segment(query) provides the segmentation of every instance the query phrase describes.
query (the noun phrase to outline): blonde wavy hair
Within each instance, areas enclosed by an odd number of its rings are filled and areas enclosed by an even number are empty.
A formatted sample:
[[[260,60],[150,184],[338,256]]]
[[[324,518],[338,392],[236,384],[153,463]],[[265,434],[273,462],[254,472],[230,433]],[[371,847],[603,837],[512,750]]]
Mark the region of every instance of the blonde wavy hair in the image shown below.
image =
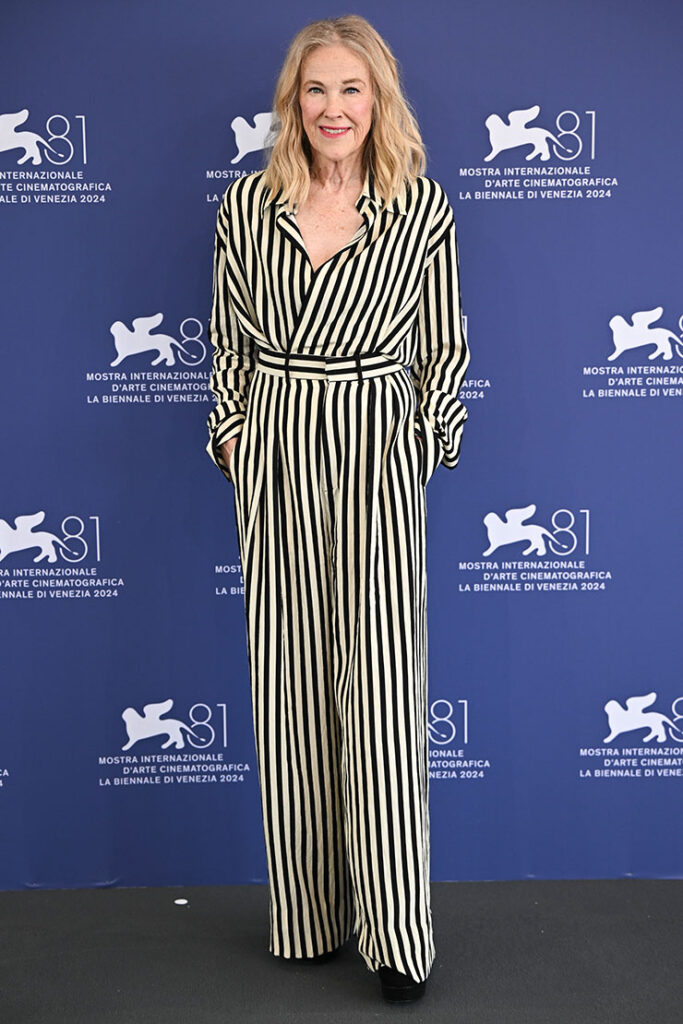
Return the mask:
[[[298,96],[303,62],[311,51],[320,46],[342,45],[353,51],[365,61],[370,71],[374,94],[372,124],[365,141],[362,157],[362,174],[372,169],[376,195],[388,205],[398,195],[406,179],[412,180],[426,170],[426,153],[414,111],[403,90],[399,65],[388,45],[369,22],[360,15],[346,15],[338,18],[317,20],[303,27],[291,42],[277,80],[272,107],[273,115],[270,132],[266,142],[266,158],[263,181],[272,191],[268,201],[274,200],[280,190],[289,210],[306,200],[310,187],[311,147],[303,126]]]

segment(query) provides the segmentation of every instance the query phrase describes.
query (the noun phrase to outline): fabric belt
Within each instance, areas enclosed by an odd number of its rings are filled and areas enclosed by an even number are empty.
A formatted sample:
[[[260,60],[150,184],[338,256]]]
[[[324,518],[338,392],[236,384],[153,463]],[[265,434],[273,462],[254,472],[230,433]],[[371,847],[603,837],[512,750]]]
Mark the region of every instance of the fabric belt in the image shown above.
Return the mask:
[[[399,362],[387,360],[385,356],[375,353],[360,353],[353,356],[337,357],[281,352],[256,346],[256,368],[264,372],[288,378],[325,378],[337,380],[360,380],[408,369]]]

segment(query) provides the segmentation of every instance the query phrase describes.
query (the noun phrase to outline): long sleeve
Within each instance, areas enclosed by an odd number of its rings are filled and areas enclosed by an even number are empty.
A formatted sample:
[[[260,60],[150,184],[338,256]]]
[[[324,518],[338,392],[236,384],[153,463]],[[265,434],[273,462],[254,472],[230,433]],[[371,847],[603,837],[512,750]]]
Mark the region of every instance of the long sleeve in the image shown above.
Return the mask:
[[[214,462],[230,481],[230,476],[219,449],[220,445],[240,432],[244,422],[248,390],[255,365],[252,341],[240,329],[228,288],[230,268],[228,254],[228,237],[229,223],[227,209],[227,200],[224,195],[217,217],[214,250],[212,307],[209,326],[209,336],[213,349],[210,387],[217,403],[208,416],[209,441],[206,450]]]
[[[453,212],[444,190],[439,185],[439,197],[429,236],[426,269],[414,331],[417,337],[416,356],[409,372],[417,393],[416,427],[427,444],[436,445],[436,451],[429,452],[430,464],[436,466],[441,462],[446,468],[454,469],[459,460],[463,427],[468,414],[458,395],[470,357],[462,324],[457,239]],[[421,419],[426,420],[428,437],[422,428]]]

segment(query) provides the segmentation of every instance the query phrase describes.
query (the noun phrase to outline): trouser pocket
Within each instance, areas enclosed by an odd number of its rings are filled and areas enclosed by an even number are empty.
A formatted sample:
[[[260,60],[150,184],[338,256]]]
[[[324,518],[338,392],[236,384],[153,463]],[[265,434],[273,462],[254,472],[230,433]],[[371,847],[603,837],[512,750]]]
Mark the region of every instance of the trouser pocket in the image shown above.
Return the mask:
[[[443,452],[443,446],[424,415],[418,408],[416,414],[416,427],[418,435],[418,443],[420,451],[421,473],[422,485],[426,485],[440,462]]]

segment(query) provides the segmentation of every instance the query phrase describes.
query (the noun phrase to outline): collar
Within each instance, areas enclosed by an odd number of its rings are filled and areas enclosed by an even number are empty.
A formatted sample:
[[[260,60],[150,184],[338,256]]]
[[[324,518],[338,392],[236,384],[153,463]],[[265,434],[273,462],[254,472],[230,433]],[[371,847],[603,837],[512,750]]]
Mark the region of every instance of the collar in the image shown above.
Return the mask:
[[[375,184],[375,177],[372,169],[368,168],[366,172],[362,191],[356,204],[357,209],[361,212],[368,206],[372,207],[375,213],[380,212],[384,209],[384,202],[376,195]],[[406,189],[405,184],[387,209],[395,213],[403,215],[407,214],[406,201]],[[282,190],[280,190],[273,201],[276,212],[276,218],[286,213],[285,200],[281,198]],[[269,190],[265,190],[264,200],[261,208],[263,213],[266,200],[269,194]]]

